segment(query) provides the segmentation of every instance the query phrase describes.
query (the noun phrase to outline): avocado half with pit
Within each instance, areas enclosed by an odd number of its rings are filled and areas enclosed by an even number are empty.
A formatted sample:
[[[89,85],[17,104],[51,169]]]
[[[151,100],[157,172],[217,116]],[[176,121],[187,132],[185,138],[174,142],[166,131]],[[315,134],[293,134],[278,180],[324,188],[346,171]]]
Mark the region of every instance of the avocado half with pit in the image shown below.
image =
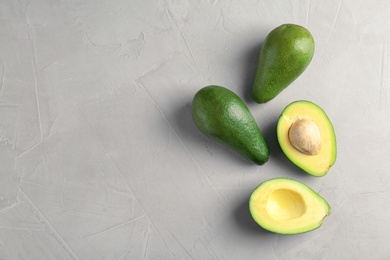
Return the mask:
[[[260,226],[269,231],[281,234],[295,234],[307,232],[319,228],[322,224],[323,219],[331,213],[331,208],[326,200],[306,185],[298,181],[286,178],[275,178],[262,183],[253,191],[249,201],[249,206],[250,212],[253,218]]]
[[[277,127],[277,137],[281,148],[287,157],[296,165],[311,175],[319,177],[325,175],[331,166],[335,163],[337,151],[335,134],[333,126],[329,118],[322,108],[310,101],[300,100],[289,104],[283,111],[279,119]]]

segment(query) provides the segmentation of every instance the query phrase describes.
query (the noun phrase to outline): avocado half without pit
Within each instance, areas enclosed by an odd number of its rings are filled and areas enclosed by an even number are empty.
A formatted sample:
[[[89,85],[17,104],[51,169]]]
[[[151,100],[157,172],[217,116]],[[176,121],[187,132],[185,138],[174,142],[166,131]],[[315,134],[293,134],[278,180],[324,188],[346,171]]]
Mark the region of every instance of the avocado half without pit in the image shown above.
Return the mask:
[[[278,141],[283,151],[290,160],[296,165],[311,175],[319,177],[325,175],[331,166],[335,163],[337,151],[336,143],[336,139],[332,123],[322,108],[312,102],[303,100],[296,101],[288,105],[283,111],[279,119],[277,127],[277,133]]]
[[[272,232],[282,234],[295,234],[307,232],[316,229],[322,225],[323,219],[331,213],[331,208],[325,199],[303,183],[287,178],[275,178],[264,182],[253,191],[249,201],[249,206],[250,212],[255,222],[265,229]]]

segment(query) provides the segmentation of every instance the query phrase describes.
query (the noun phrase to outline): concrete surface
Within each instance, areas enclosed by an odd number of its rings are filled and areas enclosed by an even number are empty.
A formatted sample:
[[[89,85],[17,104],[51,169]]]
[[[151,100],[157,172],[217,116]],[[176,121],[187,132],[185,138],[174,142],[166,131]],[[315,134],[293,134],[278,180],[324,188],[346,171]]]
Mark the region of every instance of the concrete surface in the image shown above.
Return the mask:
[[[390,73],[390,2],[385,0],[278,1],[166,0],[98,1],[2,0],[0,7],[0,259],[390,259],[390,253]],[[237,93],[248,105],[266,138],[271,150],[271,159],[263,166],[256,166],[223,146],[203,136],[194,126],[190,113],[192,96],[202,87],[211,84],[223,85]],[[302,181],[321,194],[332,205],[332,215],[326,218],[321,228],[305,234],[287,236],[270,233],[257,226],[250,217],[247,204],[252,190],[262,182],[273,177],[287,177]],[[299,98],[315,102],[325,110],[333,123],[337,135],[338,155],[336,163],[325,177],[316,178],[304,173],[287,159],[278,146],[275,129],[278,117],[285,106]],[[251,101],[250,92],[261,44],[269,31],[284,23],[295,23],[308,27],[316,40],[316,51],[312,62],[302,76],[271,102],[260,105]]]

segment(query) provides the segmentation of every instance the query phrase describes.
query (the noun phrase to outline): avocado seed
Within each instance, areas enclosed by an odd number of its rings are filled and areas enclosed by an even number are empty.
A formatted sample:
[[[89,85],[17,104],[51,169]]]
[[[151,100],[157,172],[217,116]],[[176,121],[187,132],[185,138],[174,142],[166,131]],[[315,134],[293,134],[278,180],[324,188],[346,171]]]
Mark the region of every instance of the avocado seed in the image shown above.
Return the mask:
[[[289,139],[291,144],[299,151],[307,155],[313,155],[317,154],[320,150],[322,145],[321,136],[320,130],[318,126],[313,120],[309,119],[300,119],[292,124],[289,130]]]

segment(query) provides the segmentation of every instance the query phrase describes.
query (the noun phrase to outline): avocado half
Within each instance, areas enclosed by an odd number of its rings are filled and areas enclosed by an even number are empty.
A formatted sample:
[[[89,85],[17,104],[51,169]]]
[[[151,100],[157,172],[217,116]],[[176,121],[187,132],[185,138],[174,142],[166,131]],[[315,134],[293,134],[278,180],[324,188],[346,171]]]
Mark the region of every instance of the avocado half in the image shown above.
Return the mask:
[[[272,232],[282,234],[295,234],[307,232],[319,228],[322,224],[323,219],[331,213],[331,208],[325,199],[303,183],[287,178],[276,178],[265,181],[261,184],[253,191],[249,201],[249,206],[250,212],[255,222],[265,229]]]
[[[301,100],[289,104],[283,111],[278,121],[277,130],[277,137],[281,148],[287,157],[296,165],[311,175],[319,177],[324,176],[335,162],[337,153],[336,138],[333,126],[330,120],[324,110],[314,103],[309,101]]]

